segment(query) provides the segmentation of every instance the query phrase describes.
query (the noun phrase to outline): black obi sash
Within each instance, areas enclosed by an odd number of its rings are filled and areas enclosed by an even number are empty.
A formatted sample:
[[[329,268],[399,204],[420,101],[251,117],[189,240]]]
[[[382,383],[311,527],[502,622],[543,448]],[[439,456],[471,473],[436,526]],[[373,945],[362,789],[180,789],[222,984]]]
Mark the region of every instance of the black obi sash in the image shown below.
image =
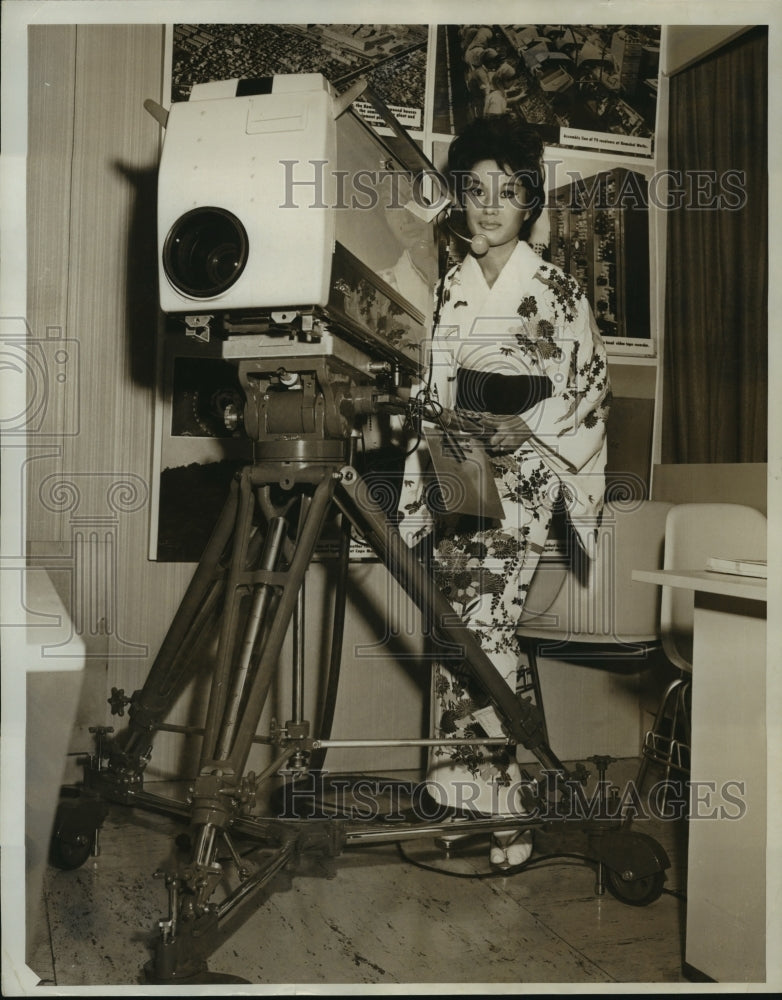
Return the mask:
[[[501,373],[479,371],[460,367],[457,371],[457,383],[455,409],[488,412],[497,415],[521,414],[552,395],[552,384],[547,375],[509,375]]]

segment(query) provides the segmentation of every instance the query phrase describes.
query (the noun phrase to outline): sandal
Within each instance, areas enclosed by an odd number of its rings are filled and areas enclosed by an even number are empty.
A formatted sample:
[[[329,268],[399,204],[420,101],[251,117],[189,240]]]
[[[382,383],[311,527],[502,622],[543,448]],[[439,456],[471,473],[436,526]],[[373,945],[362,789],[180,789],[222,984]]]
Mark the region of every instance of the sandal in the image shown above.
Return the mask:
[[[494,833],[491,838],[491,842],[489,859],[492,867],[503,870],[524,864],[531,856],[533,849],[533,837],[531,829],[511,832]]]

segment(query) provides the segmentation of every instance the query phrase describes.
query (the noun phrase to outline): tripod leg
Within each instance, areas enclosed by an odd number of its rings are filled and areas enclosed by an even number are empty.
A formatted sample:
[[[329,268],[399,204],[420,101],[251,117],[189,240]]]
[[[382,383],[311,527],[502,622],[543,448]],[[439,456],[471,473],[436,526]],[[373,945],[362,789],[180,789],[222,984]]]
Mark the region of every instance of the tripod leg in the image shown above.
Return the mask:
[[[340,526],[340,543],[334,594],[334,606],[328,670],[321,700],[321,712],[319,730],[322,739],[327,739],[331,733],[336,708],[343,644],[352,525],[346,516],[342,515]],[[315,771],[322,770],[326,754],[326,748],[313,751],[310,760],[310,767]]]
[[[110,755],[109,773],[120,775],[126,780],[138,780],[150,756],[156,725],[165,715],[180,692],[192,669],[191,649],[216,612],[219,602],[222,574],[220,563],[233,533],[238,502],[238,483],[233,480],[227,501],[143,686],[131,699],[128,728]]]
[[[253,512],[250,470],[242,479],[232,564],[226,586],[226,600],[217,669],[214,675],[198,777],[194,783],[191,814],[194,837],[191,859],[178,880],[182,909],[200,926],[207,927],[212,909],[209,900],[221,878],[222,870],[215,857],[218,838],[232,822],[242,807],[242,776],[268,691],[275,673],[281,649],[299,599],[305,575],[332,504],[335,481],[331,470],[322,472],[311,500],[302,505],[303,517],[289,567],[283,571],[270,569],[280,548],[283,530],[275,527],[265,568],[244,570],[244,546]],[[231,662],[236,643],[234,631],[238,618],[239,591],[255,585],[273,585],[280,593],[257,654],[258,662],[245,670],[241,660],[238,672],[242,679],[231,686]],[[197,934],[191,922],[188,931]],[[255,645],[246,639],[245,646]]]
[[[335,485],[334,468],[325,465],[309,474],[316,481],[313,498],[303,497],[296,540],[286,569],[276,569],[276,562],[288,543],[285,518],[270,524],[259,568],[246,568],[246,545],[255,508],[252,488],[263,485],[264,472],[256,467],[245,470],[240,481],[238,512],[231,563],[225,585],[226,594],[221,635],[202,748],[199,773],[194,784],[190,815],[193,843],[189,861],[168,879],[172,916],[161,924],[161,935],[149,976],[160,982],[183,981],[183,977],[202,974],[209,954],[217,945],[218,920],[250,890],[261,885],[288,862],[296,847],[296,834],[283,836],[271,860],[219,905],[209,901],[224,876],[217,852],[235,821],[242,822],[244,795],[250,782],[242,776],[288,629],[299,602],[302,585],[332,503]],[[240,618],[238,604],[244,592],[254,593],[246,634],[240,646],[234,632]],[[276,591],[273,607],[265,607],[269,590]],[[277,760],[263,774],[274,773],[280,766]],[[234,651],[239,650],[234,673]]]
[[[254,499],[248,470],[244,469],[240,477],[238,504],[229,570],[225,586],[225,598],[221,618],[221,626],[216,666],[211,689],[202,754],[214,755],[220,721],[223,715],[230,688],[230,675],[233,654],[237,638],[236,632],[241,594],[240,589],[244,590],[247,585],[246,572],[246,558],[254,512]]]
[[[526,659],[527,665],[521,668],[521,681],[517,686],[517,693],[531,693],[541,717],[544,741],[548,744],[548,737],[538,664],[538,654],[537,643],[533,640],[525,642],[519,654]]]
[[[327,471],[317,484],[299,532],[289,567],[284,571],[271,572],[263,570],[239,573],[232,567],[233,575],[226,586],[228,590],[257,583],[271,583],[279,590],[279,597],[263,643],[258,665],[246,690],[233,727],[233,740],[223,753],[218,754],[217,738],[225,707],[225,695],[218,689],[211,698],[201,759],[201,774],[220,771],[227,780],[240,774],[245,766],[257,725],[287,632],[299,599],[299,593],[332,503],[335,481]],[[224,621],[223,630],[224,644],[221,659],[225,672],[216,674],[215,684],[226,689],[234,638],[233,629],[236,616],[233,611]]]
[[[250,674],[254,655],[263,624],[273,599],[273,588],[267,584],[259,584],[255,588],[238,664],[231,679],[231,685],[217,746],[217,756],[226,755],[231,744],[236,718],[244,689]],[[272,572],[276,566],[282,545],[283,536],[287,525],[284,518],[277,517],[270,520],[261,558],[260,569]]]

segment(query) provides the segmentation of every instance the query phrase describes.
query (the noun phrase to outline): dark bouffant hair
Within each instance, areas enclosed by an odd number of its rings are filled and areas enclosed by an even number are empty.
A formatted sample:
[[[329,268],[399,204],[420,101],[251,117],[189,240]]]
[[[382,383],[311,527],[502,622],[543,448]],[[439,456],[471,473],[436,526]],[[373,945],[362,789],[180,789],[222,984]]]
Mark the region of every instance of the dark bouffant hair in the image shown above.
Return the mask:
[[[469,176],[476,164],[483,160],[495,161],[503,169],[518,176],[526,192],[531,212],[520,233],[520,239],[527,240],[535,221],[541,216],[545,200],[543,157],[543,144],[538,132],[510,114],[496,114],[474,119],[453,139],[448,152],[448,175],[457,203],[463,207],[464,192],[469,186]]]

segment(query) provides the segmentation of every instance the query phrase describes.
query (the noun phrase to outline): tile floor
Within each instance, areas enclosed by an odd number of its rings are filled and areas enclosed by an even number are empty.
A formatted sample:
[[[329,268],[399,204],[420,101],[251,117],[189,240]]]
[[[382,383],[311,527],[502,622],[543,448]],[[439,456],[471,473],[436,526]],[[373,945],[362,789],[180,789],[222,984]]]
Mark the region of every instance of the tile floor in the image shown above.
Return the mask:
[[[549,862],[516,875],[488,877],[486,840],[472,840],[446,858],[430,837],[404,844],[404,858],[395,844],[348,847],[335,862],[336,873],[315,858],[292,878],[276,877],[261,903],[212,954],[209,969],[233,974],[260,986],[310,984],[323,994],[331,986],[381,988],[404,984],[493,984],[582,984],[586,990],[609,984],[673,984],[686,982],[681,970],[685,902],[677,892],[685,883],[686,831],[683,823],[649,821],[638,827],[662,842],[672,862],[662,897],[647,907],[634,907],[594,893],[594,869],[571,859]],[[130,986],[141,983],[159,918],[166,916],[167,897],[161,880],[150,877],[156,869],[168,867],[179,823],[150,811],[113,806],[101,834],[101,853],[74,871],[47,869],[38,919],[28,935],[28,963],[45,987]],[[619,785],[635,772],[636,761],[621,761],[608,776]]]

